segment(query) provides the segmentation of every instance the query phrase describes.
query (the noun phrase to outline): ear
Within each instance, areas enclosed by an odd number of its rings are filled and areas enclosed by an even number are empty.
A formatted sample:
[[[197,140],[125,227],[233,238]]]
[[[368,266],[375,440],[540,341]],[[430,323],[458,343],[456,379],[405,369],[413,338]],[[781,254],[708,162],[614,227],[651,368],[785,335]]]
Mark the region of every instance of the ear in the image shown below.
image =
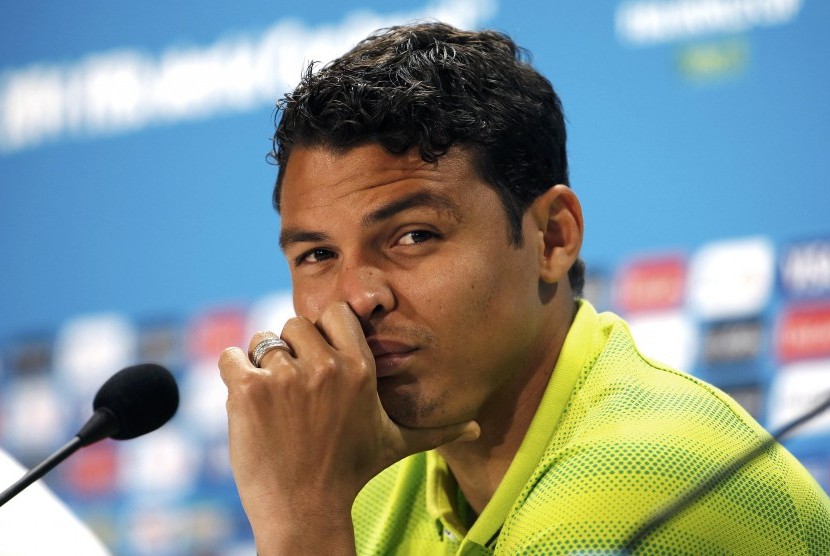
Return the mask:
[[[538,252],[540,279],[547,283],[557,283],[567,277],[568,271],[578,258],[582,243],[584,231],[582,210],[578,198],[568,186],[560,184],[552,187],[534,201],[529,209],[535,234],[538,242]]]

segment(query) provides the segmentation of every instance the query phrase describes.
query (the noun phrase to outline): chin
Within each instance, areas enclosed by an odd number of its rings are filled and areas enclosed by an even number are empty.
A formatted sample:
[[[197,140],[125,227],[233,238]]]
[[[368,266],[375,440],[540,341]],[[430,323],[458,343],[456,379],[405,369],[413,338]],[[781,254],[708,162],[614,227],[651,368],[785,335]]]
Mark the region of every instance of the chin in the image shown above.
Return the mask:
[[[446,424],[437,422],[437,418],[443,405],[440,400],[432,399],[420,392],[406,387],[386,388],[379,382],[378,391],[383,408],[392,421],[401,426],[409,428],[424,428],[440,426]]]

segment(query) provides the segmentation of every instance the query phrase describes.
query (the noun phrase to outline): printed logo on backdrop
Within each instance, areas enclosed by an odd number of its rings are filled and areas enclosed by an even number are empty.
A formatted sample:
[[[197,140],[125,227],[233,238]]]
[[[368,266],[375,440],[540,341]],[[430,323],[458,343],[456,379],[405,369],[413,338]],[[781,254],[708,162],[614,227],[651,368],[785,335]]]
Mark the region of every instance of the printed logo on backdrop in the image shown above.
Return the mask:
[[[685,259],[680,255],[667,255],[641,259],[626,263],[620,270],[615,281],[615,305],[624,313],[647,311],[656,311],[677,308],[683,304],[686,270]]]
[[[585,279],[585,283],[583,289],[583,298],[590,302],[599,311],[603,311],[609,309],[610,286],[607,272],[602,269],[597,268],[592,264],[587,264]]]
[[[78,430],[75,426],[73,400],[67,393],[67,389],[57,384],[47,376],[19,377],[6,384],[0,394],[0,423],[3,435],[3,446],[15,454],[25,466],[30,467],[46,456]]]
[[[770,402],[769,429],[774,430],[787,423],[811,408],[816,406],[830,395],[830,359],[823,359],[814,361],[795,363],[781,369],[776,375],[770,390]],[[799,428],[798,434],[820,434],[830,432],[830,413],[826,412]]]
[[[57,377],[68,387],[65,394],[75,394],[77,400],[91,400],[102,384],[115,372],[135,362],[137,342],[137,333],[132,322],[124,314],[112,312],[78,316],[67,321],[60,329],[56,340],[54,365]]]
[[[701,318],[709,320],[724,320],[748,317],[761,313],[769,303],[773,288],[775,275],[774,248],[768,239],[761,237],[718,241],[707,244],[694,254],[691,261],[689,279],[689,300],[691,307]]]
[[[764,329],[761,320],[757,319],[751,319],[717,323],[710,326],[704,331],[702,341],[702,359],[707,364],[718,364],[744,362],[757,359],[760,354]]]
[[[802,8],[803,0],[629,0],[619,4],[616,11],[615,20],[617,36],[624,43],[639,46],[645,46],[676,41],[695,39],[708,36],[744,33],[756,28],[779,26],[793,21]]]
[[[23,377],[33,377],[46,375],[51,372],[53,359],[54,339],[52,334],[44,332],[22,336],[9,343],[5,355],[8,374]]]
[[[183,363],[184,356],[183,341],[183,329],[181,324],[177,319],[172,318],[142,322],[137,324],[138,332],[137,361],[152,361],[168,368],[175,373]]]
[[[753,417],[757,420],[763,419],[764,394],[759,384],[739,386],[723,388],[724,392],[731,397]]]
[[[247,346],[245,335],[245,323],[246,313],[242,307],[229,307],[208,310],[194,317],[186,333],[186,344],[189,358],[197,360],[204,359],[216,361],[224,349],[230,346]]]
[[[119,443],[119,464],[117,478],[117,486],[120,491],[135,494],[150,494],[154,493],[178,496],[184,496],[193,491],[199,476],[195,472],[203,458],[202,447],[190,432],[176,426],[167,426],[154,432],[152,437],[139,438],[129,442]]]
[[[221,38],[209,45],[169,48],[159,53],[128,49],[91,53],[83,59],[65,64],[46,61],[21,68],[4,68],[0,76],[0,153],[33,148],[65,137],[96,137],[135,131],[151,126],[207,118],[223,113],[244,111],[272,104],[295,85],[305,64],[310,61],[330,61],[376,29],[411,20],[436,19],[464,28],[478,27],[493,16],[497,9],[496,0],[439,0],[412,11],[380,14],[363,9],[346,15],[340,24],[309,27],[293,19],[281,19],[261,33],[239,33]]]
[[[823,357],[830,357],[830,300],[817,304],[805,303],[798,305],[786,307],[779,316],[776,333],[776,347],[779,360],[786,361]]]
[[[806,297],[830,296],[830,238],[823,238],[791,244],[785,251],[780,264],[780,277],[782,288],[787,296],[799,298]]]
[[[697,330],[693,323],[682,311],[673,310],[650,313],[637,313],[627,318],[629,327],[637,345],[638,350],[647,357],[658,362],[684,371],[691,372],[695,357],[698,341]]]
[[[63,465],[63,487],[73,494],[86,497],[103,496],[111,495],[116,492],[119,463],[117,449],[119,445],[113,442],[101,442],[89,446],[78,452]]]
[[[246,341],[259,331],[271,331],[279,335],[287,321],[295,315],[292,292],[287,290],[270,293],[255,301],[249,308],[246,325]]]
[[[676,52],[676,66],[681,76],[695,81],[708,80],[741,74],[748,65],[751,57],[750,44],[744,36],[753,30],[785,25],[793,22],[801,10],[804,0],[629,0],[618,4],[615,14],[615,26],[618,39],[622,44],[637,47],[645,47],[670,43],[684,43]]]

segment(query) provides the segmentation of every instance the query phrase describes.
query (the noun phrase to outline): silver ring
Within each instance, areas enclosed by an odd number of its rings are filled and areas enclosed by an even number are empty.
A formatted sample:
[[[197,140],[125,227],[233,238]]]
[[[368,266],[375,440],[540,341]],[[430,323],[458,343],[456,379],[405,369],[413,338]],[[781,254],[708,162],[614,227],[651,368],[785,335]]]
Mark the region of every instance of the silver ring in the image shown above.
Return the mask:
[[[275,349],[280,349],[285,351],[291,355],[293,355],[292,351],[288,344],[280,338],[275,336],[273,337],[269,337],[259,342],[252,351],[251,356],[254,366],[259,367],[262,360],[267,353]]]

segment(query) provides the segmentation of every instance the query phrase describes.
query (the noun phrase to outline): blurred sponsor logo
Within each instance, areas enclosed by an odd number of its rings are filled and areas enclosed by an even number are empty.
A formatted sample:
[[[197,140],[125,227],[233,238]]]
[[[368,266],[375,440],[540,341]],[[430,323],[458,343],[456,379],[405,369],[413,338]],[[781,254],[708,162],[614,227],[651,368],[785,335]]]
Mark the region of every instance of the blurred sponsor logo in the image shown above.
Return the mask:
[[[756,385],[750,386],[740,386],[724,388],[724,392],[731,397],[755,419],[760,419],[763,408],[764,397],[760,386]]]
[[[187,525],[188,515],[188,510],[185,506],[175,507],[166,507],[159,504],[148,504],[143,507],[132,508],[125,513],[126,529],[126,535],[121,538],[121,545],[119,553],[132,554],[137,556],[174,555],[187,554],[191,543],[188,537],[189,529]]]
[[[174,555],[192,554],[197,555],[227,555],[234,533],[232,525],[237,519],[229,514],[227,505],[212,501],[199,501],[191,505],[176,507],[156,507],[149,505],[136,507],[131,510],[127,519],[127,531],[125,552],[141,556]]]
[[[181,404],[179,417],[184,421],[188,430],[198,433],[205,438],[225,437],[227,433],[227,416],[225,405],[227,398],[227,390],[220,377],[217,366],[215,361],[202,360],[188,368],[188,372],[184,376],[181,382]]]
[[[728,41],[703,44],[693,44],[680,49],[677,56],[677,65],[682,75],[693,80],[709,80],[739,74],[746,68],[749,58],[750,48],[745,40],[732,39]]]
[[[111,494],[115,491],[118,462],[114,442],[109,439],[84,448],[66,462],[63,477],[63,481],[67,488],[71,489],[74,494],[84,496],[98,496]]]
[[[758,357],[762,343],[763,327],[760,319],[751,319],[749,320],[717,323],[707,328],[703,335],[702,346],[702,353],[705,363],[720,363],[744,361],[754,359]]]
[[[615,21],[617,34],[621,41],[636,45],[646,45],[694,38],[711,34],[726,33],[732,34],[744,32],[757,27],[774,26],[788,23],[796,17],[802,6],[803,0],[632,0],[620,4],[616,10]]]
[[[93,136],[134,131],[156,123],[169,123],[209,117],[215,114],[247,110],[270,102],[284,91],[293,89],[303,66],[309,60],[329,61],[376,29],[416,19],[434,18],[464,28],[477,27],[496,12],[496,0],[440,0],[407,12],[381,14],[360,9],[348,14],[341,22],[309,28],[296,20],[288,18],[278,21],[261,33],[240,33],[220,38],[210,45],[172,46],[157,54],[127,48],[95,53],[68,64],[40,63],[7,71],[0,77],[0,152],[30,148],[62,136]]]
[[[180,431],[177,427],[168,423],[165,427],[156,431],[147,436],[138,438],[119,445],[119,455],[118,482],[121,491],[128,493],[150,493],[159,498],[179,499],[190,493],[196,482],[197,477],[194,471],[202,455],[194,439]]]
[[[685,263],[683,258],[679,256],[667,256],[663,257],[646,259],[629,263],[623,267],[617,277],[615,291],[616,304],[623,312],[650,311],[674,308],[682,305],[685,282]]]
[[[206,441],[204,448],[205,452],[204,457],[201,463],[202,467],[203,479],[207,484],[219,484],[226,485],[226,488],[233,489],[233,477],[230,463],[228,438],[227,435],[223,438],[216,438]]]
[[[609,309],[609,281],[606,273],[602,271],[589,266],[586,272],[585,283],[583,289],[583,298],[587,300],[600,311]]]
[[[776,345],[779,359],[785,361],[797,359],[820,357],[830,355],[830,302],[825,302],[819,305],[804,305],[787,307],[780,316],[777,328],[777,338]]]
[[[59,377],[72,389],[80,399],[91,400],[103,382],[116,372],[134,362],[136,343],[136,334],[130,322],[122,314],[106,313],[79,317],[67,322],[59,332],[56,344],[55,366]]]
[[[826,456],[817,456],[813,455],[805,457],[795,454],[807,470],[826,491],[830,492],[830,457]]]
[[[661,313],[641,314],[628,318],[629,327],[641,353],[654,360],[675,368],[690,371],[697,347],[697,337],[695,328],[687,317],[680,311]]]
[[[66,400],[61,397],[57,386],[46,377],[28,377],[10,381],[2,393],[2,405],[3,443],[19,455],[24,464],[30,464],[32,459],[36,459],[52,451],[77,431],[69,430],[71,425],[67,417],[70,413],[66,405]]]
[[[830,395],[830,359],[796,363],[779,370],[775,377],[770,392],[769,414],[770,418],[770,426],[772,430],[778,429],[817,405]],[[797,430],[801,434],[809,434],[830,432],[830,413],[825,412]]]
[[[21,376],[36,376],[48,374],[51,369],[53,357],[53,336],[46,334],[34,334],[19,338],[8,346],[7,351],[8,372],[12,375]]]
[[[745,317],[762,312],[770,298],[774,281],[774,250],[768,239],[759,237],[735,240],[728,240],[710,243],[699,250],[692,259],[690,272],[689,297],[693,308],[702,318],[715,319],[724,319]]]
[[[226,308],[211,311],[195,318],[190,327],[187,339],[188,351],[191,359],[209,359],[215,362],[223,350],[230,346],[242,346],[244,341],[245,323],[245,314],[241,308]]]
[[[790,296],[813,296],[830,294],[830,239],[820,239],[791,245],[786,251],[781,264],[781,280],[784,291]]]
[[[271,294],[260,299],[249,308],[246,332],[246,341],[259,331],[270,331],[280,334],[286,321],[295,316],[291,291],[284,291]]]
[[[178,368],[181,364],[184,356],[182,342],[183,332],[179,323],[171,319],[145,323],[139,326],[138,339],[137,359],[140,361],[153,362],[172,369]]]

